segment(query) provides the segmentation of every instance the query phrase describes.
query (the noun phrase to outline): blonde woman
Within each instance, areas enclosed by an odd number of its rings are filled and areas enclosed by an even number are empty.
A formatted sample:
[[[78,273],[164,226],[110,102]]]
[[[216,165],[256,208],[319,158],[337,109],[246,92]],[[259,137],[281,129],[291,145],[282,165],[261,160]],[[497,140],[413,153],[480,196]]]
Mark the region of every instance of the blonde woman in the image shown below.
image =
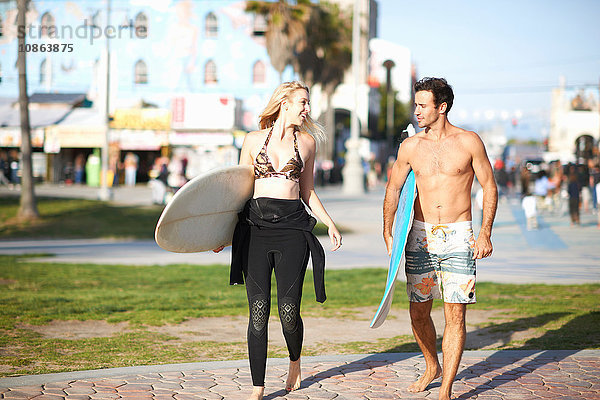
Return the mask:
[[[239,215],[239,221],[234,234],[230,284],[245,283],[250,311],[247,337],[253,388],[251,399],[262,399],[264,395],[264,384],[267,354],[267,327],[270,311],[271,273],[275,271],[279,314],[290,358],[289,371],[286,384],[286,392],[300,388],[300,356],[303,339],[303,324],[300,314],[302,289],[309,253],[312,257],[315,289],[317,301],[325,302],[324,275],[324,250],[311,231],[317,221],[307,213],[304,204],[326,225],[334,251],[341,246],[341,235],[315,192],[313,174],[317,140],[324,138],[323,130],[310,117],[309,89],[301,83],[295,81],[281,84],[274,92],[260,118],[260,130],[248,134],[244,140],[239,161],[240,165],[250,165],[254,167],[255,183],[253,196]]]

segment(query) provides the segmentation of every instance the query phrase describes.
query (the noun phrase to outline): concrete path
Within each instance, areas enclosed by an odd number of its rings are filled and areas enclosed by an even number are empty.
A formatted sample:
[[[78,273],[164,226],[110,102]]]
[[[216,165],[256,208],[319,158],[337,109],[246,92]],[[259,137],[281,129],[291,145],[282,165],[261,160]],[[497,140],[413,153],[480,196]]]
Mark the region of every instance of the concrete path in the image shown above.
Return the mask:
[[[517,197],[500,201],[492,238],[495,250],[491,258],[478,261],[478,280],[508,283],[559,283],[570,284],[600,282],[600,231],[597,227],[597,216],[590,212],[582,214],[582,226],[571,227],[568,216],[545,213],[540,216],[540,229],[536,231],[527,231],[523,214]],[[56,255],[42,260],[52,262],[165,265],[177,263],[200,264],[229,263],[231,255],[228,248],[218,255],[211,252],[183,254],[170,253],[159,248],[153,240],[135,240],[77,239],[73,240],[36,240],[0,241],[0,254],[49,253]],[[382,225],[381,207],[384,193],[382,187],[361,196],[343,196],[339,187],[318,188],[319,194],[328,211],[338,225],[348,228],[353,232],[344,235],[342,248],[336,252],[327,251],[331,246],[327,237],[321,239],[326,250],[327,269],[341,269],[361,267],[387,268],[389,261],[381,235]],[[139,185],[134,188],[119,187],[113,191],[115,204],[132,205],[147,205],[151,204],[149,188]],[[44,185],[36,188],[37,195],[96,198],[99,190],[92,188],[71,186],[67,187]],[[0,187],[0,196],[10,194],[8,190]],[[475,217],[475,227],[477,231],[479,221]]]
[[[7,399],[70,400],[137,399],[173,400],[226,399],[246,399],[251,392],[251,381],[247,361],[228,361],[122,368],[29,376],[0,379],[0,398]],[[600,399],[600,351],[595,350],[575,351],[469,351],[464,354],[454,386],[454,394],[460,399],[500,400],[509,399]],[[387,353],[363,355],[303,357],[302,375],[303,379],[300,389],[289,394],[284,391],[288,362],[283,359],[268,359],[265,399],[348,399],[438,399],[440,380],[435,380],[420,394],[409,393],[406,388],[424,372],[424,359],[416,353]]]

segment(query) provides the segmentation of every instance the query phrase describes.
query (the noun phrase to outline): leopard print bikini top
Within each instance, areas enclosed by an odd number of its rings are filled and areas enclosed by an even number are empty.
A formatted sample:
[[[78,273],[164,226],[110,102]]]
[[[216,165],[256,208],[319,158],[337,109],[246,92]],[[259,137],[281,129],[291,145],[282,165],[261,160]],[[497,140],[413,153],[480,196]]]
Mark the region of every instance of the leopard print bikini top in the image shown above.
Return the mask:
[[[269,178],[276,177],[281,177],[298,183],[304,165],[299,152],[297,142],[297,135],[294,131],[294,141],[295,157],[291,158],[280,171],[276,171],[270,161],[267,152],[267,148],[273,129],[272,127],[268,134],[265,142],[261,150],[256,157],[254,165],[254,171],[255,179]]]

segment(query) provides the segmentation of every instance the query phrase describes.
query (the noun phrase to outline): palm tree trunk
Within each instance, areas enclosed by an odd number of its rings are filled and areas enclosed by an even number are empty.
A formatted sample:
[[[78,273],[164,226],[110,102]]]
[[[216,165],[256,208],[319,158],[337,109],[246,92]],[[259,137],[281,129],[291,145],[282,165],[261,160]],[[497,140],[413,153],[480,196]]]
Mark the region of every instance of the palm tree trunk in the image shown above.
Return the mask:
[[[34,190],[32,168],[32,156],[31,131],[29,117],[29,101],[27,91],[26,60],[26,52],[17,50],[18,54],[19,94],[21,137],[22,169],[20,206],[16,217],[21,220],[31,220],[39,217]],[[18,8],[18,17],[17,26],[26,26],[27,0],[18,0],[17,4]],[[24,49],[26,41],[24,33],[18,36],[19,49]]]

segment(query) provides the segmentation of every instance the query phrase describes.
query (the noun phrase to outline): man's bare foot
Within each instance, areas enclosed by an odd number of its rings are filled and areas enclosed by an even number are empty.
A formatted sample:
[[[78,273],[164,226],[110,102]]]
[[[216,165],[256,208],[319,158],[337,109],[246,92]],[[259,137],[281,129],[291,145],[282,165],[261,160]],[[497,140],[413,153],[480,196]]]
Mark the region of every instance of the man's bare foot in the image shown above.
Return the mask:
[[[253,391],[251,395],[248,399],[249,400],[262,400],[264,396],[264,386],[253,386]]]
[[[301,384],[301,367],[300,358],[294,362],[290,360],[289,367],[288,378],[287,378],[285,390],[288,392],[290,392],[299,388]]]
[[[427,371],[415,382],[406,389],[410,392],[415,393],[424,391],[429,384],[435,379],[441,376],[442,370],[439,365],[433,372]]]
[[[455,398],[448,394],[443,394],[440,392],[438,400],[450,400]]]

